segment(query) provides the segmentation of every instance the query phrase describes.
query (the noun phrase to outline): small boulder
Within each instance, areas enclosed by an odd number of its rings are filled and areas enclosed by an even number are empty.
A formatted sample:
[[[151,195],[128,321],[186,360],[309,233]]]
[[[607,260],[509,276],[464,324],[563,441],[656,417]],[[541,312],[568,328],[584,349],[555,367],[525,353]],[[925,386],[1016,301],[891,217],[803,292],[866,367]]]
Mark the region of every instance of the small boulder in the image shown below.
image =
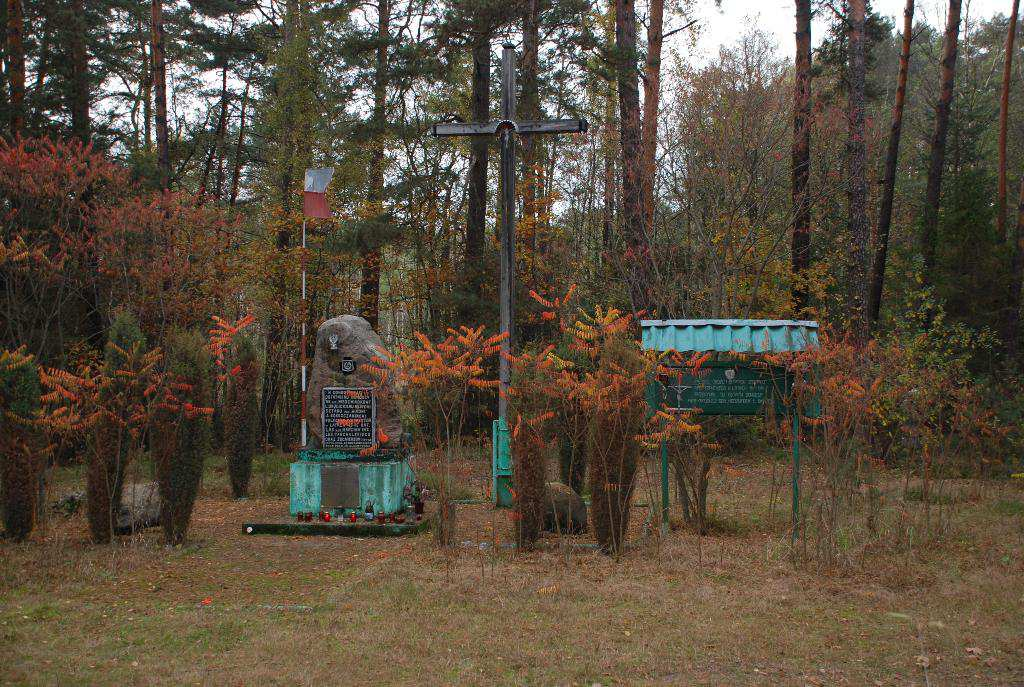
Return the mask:
[[[545,486],[545,510],[544,527],[545,531],[577,534],[586,532],[588,517],[587,508],[581,497],[572,489],[566,485],[558,482],[548,482]]]
[[[121,505],[115,524],[115,532],[120,535],[131,534],[146,528],[160,525],[161,499],[159,493],[158,484],[151,482],[145,483],[134,483],[125,485],[122,494]]]

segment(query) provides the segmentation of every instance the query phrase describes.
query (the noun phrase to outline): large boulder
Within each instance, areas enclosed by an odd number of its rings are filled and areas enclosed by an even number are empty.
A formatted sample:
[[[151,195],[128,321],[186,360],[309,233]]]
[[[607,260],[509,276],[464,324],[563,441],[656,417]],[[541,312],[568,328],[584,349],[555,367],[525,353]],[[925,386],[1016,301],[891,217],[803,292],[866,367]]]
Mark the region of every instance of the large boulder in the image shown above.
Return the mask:
[[[322,406],[322,392],[325,387],[372,387],[375,391],[377,436],[386,435],[388,440],[380,444],[380,448],[397,448],[401,441],[401,423],[393,387],[389,384],[381,384],[380,379],[369,370],[374,357],[386,356],[387,352],[381,339],[366,319],[352,315],[343,315],[324,321],[317,330],[314,358],[310,371],[307,388],[307,421],[309,434],[307,448],[323,448]],[[342,363],[349,359],[355,368],[350,372],[343,371]]]
[[[586,506],[582,499],[576,492],[566,485],[558,482],[547,482],[545,486],[545,510],[544,527],[545,531],[575,534],[586,532],[588,515]]]
[[[126,484],[123,489],[120,509],[115,522],[115,533],[120,534],[131,534],[146,528],[160,525],[161,499],[157,483],[151,482]]]

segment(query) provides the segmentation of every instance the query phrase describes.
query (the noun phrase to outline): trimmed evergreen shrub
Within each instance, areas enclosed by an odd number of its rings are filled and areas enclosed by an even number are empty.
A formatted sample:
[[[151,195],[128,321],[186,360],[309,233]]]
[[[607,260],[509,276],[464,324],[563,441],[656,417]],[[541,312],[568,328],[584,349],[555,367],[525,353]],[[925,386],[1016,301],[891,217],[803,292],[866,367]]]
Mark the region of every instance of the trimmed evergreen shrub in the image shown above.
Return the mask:
[[[646,384],[645,361],[636,343],[623,336],[606,338],[600,352],[597,375],[607,393],[599,410],[594,414],[589,441],[589,481],[591,493],[591,512],[596,537],[601,550],[607,553],[619,553],[624,546],[629,523],[630,507],[642,445],[638,438],[644,428],[647,411],[644,395]]]
[[[546,350],[539,353],[525,352],[516,358],[513,364],[513,384],[509,394],[510,408],[514,422],[511,428],[510,448],[515,460],[513,475],[515,541],[521,549],[532,549],[543,530],[546,509],[545,486],[547,471],[547,460],[553,444],[552,431],[555,413],[552,409],[557,404],[557,392],[549,385],[553,362]]]
[[[247,497],[258,434],[258,391],[260,375],[260,366],[256,348],[249,337],[239,335],[235,342],[231,359],[233,364],[229,373],[226,398],[223,414],[228,470],[232,492],[235,498]]]
[[[32,446],[33,426],[38,416],[40,405],[40,386],[38,369],[33,357],[20,350],[0,352],[0,498],[2,502],[2,516],[6,536],[16,541],[22,541],[29,536],[35,524],[40,461]]]
[[[98,418],[91,437],[87,455],[87,514],[92,540],[96,543],[109,543],[113,524],[120,507],[125,475],[133,452],[133,438],[129,429],[130,418],[117,416],[116,412],[108,412]],[[116,408],[129,409],[135,399],[114,400],[115,395],[134,393],[130,381],[118,372],[124,370],[129,356],[144,351],[146,340],[134,315],[127,311],[120,311],[115,317],[108,334],[108,339],[104,352],[104,374],[110,382],[100,392],[105,398],[100,399],[101,405],[112,410]]]
[[[171,545],[181,544],[185,538],[201,479],[204,462],[209,452],[212,410],[209,406],[211,401],[212,357],[202,336],[197,332],[179,331],[171,332],[166,342],[165,365],[166,396],[159,405],[154,417],[152,445],[162,503],[161,520],[166,542]]]
[[[514,517],[516,522],[515,535],[517,546],[523,549],[532,549],[543,528],[545,509],[544,497],[546,462],[548,443],[545,439],[543,431],[529,422],[530,421],[520,414],[512,432],[510,448],[515,459],[514,477],[515,507]]]

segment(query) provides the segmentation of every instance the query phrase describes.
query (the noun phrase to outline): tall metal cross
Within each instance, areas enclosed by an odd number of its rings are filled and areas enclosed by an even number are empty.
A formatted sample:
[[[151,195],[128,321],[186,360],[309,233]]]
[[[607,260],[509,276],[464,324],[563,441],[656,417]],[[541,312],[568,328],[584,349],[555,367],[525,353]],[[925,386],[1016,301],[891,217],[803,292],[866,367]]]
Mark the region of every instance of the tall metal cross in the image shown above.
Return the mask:
[[[511,352],[514,326],[514,270],[515,266],[514,245],[515,211],[515,134],[524,135],[587,132],[587,120],[580,119],[515,121],[515,51],[513,45],[506,43],[503,47],[502,67],[501,119],[487,122],[453,123],[435,124],[432,128],[433,136],[497,136],[500,141],[500,204],[502,225],[500,261],[500,330],[507,335],[501,345],[502,354],[499,363],[499,419],[507,427],[507,393],[510,381],[510,367],[508,356]]]

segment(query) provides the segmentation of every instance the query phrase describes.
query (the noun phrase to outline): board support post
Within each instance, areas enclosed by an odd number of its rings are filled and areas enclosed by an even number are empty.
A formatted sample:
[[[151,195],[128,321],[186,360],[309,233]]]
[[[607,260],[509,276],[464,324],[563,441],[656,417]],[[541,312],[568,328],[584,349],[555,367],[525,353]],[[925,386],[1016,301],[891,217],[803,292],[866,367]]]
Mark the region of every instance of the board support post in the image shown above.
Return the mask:
[[[661,473],[661,532],[662,536],[667,536],[669,532],[669,511],[670,507],[669,500],[670,495],[669,490],[669,467],[667,442],[663,439],[660,443]]]
[[[794,545],[799,537],[800,511],[800,495],[799,491],[800,479],[800,458],[799,435],[800,430],[799,413],[795,402],[791,405],[792,427],[792,524],[792,541]]]

